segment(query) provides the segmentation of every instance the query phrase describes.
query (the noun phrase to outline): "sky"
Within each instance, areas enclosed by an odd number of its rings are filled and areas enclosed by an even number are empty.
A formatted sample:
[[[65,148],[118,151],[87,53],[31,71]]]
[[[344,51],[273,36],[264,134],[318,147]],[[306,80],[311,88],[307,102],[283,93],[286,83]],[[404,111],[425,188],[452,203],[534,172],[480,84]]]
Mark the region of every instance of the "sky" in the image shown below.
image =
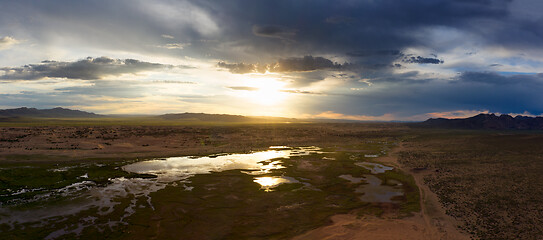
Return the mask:
[[[63,107],[105,114],[154,114],[192,112],[304,118],[325,118],[380,121],[417,121],[432,117],[467,117],[482,113],[543,115],[543,1],[537,0],[194,0],[51,0],[0,0],[0,108],[34,107],[41,108]]]

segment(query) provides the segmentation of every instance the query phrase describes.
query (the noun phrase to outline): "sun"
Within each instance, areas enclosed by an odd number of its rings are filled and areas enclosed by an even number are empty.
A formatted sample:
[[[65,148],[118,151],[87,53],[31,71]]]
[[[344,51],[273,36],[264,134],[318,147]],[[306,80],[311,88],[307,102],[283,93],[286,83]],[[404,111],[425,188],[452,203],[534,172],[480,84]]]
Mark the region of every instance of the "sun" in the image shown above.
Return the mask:
[[[282,91],[285,83],[272,78],[260,78],[252,80],[250,86],[254,88],[254,91],[246,91],[245,97],[251,100],[251,102],[266,106],[272,106],[280,104],[285,100],[288,94]]]

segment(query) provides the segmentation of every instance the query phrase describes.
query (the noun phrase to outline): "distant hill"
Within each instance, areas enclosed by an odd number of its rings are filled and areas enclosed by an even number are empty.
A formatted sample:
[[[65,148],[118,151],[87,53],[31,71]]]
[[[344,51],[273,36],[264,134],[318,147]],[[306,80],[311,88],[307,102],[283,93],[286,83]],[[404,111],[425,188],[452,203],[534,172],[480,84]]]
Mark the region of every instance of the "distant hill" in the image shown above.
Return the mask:
[[[188,120],[199,121],[207,121],[228,122],[239,122],[250,121],[251,119],[247,117],[239,115],[216,114],[194,113],[172,113],[170,114],[159,115],[158,117],[165,120],[185,120],[190,121]]]
[[[223,114],[193,113],[186,112],[184,113],[171,113],[160,115],[102,115],[89,112],[58,107],[51,109],[41,109],[22,107],[13,109],[0,109],[0,122],[42,121],[45,118],[53,119],[72,118],[95,118],[99,121],[106,121],[105,119],[110,122],[129,120],[140,121],[154,121],[159,120],[179,122],[191,122],[234,123],[357,123],[362,121],[339,119],[301,119],[280,117],[260,116],[250,116]]]
[[[298,121],[300,120],[288,118],[274,117],[263,117],[245,116],[239,115],[217,114],[195,113],[173,113],[171,114],[166,114],[157,116],[164,120],[170,120],[193,121],[216,122],[291,122]]]
[[[459,119],[431,118],[416,125],[424,127],[445,128],[474,129],[494,129],[499,130],[506,129],[529,130],[543,130],[543,117],[537,117],[519,116],[513,117],[509,115],[502,115],[498,116],[494,114],[480,114],[469,118]]]
[[[19,117],[40,118],[88,118],[103,117],[103,115],[99,115],[94,113],[77,110],[73,110],[59,107],[51,109],[43,109],[29,108],[23,107],[21,108],[0,110],[0,118],[15,118]]]

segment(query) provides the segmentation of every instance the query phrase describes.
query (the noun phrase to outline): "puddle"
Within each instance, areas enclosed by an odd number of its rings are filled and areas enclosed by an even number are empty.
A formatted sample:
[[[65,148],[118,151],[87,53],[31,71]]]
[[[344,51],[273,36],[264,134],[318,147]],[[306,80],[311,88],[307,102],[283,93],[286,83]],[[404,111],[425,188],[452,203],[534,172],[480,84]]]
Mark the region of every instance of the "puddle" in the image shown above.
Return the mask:
[[[280,176],[282,177],[255,177],[254,182],[255,182],[261,185],[261,189],[265,190],[267,192],[273,191],[273,189],[281,184],[288,183],[299,183],[299,181],[294,178],[290,177]]]
[[[285,146],[270,146],[269,149],[278,150],[289,150],[293,148],[286,146]]]
[[[213,172],[217,172],[235,169],[250,170],[252,174],[262,174],[269,173],[271,170],[285,168],[281,165],[281,161],[268,162],[272,159],[283,158],[289,158],[291,150],[277,151],[279,150],[268,150],[270,151],[257,152],[246,154],[215,155],[211,157],[201,157],[197,158],[189,157],[174,157],[163,159],[152,160],[140,162],[124,166],[123,170],[136,173],[157,175],[157,180],[161,182],[170,182],[180,180],[196,174],[205,174]]]
[[[357,193],[364,193],[360,196],[360,200],[366,202],[394,202],[390,199],[396,196],[403,196],[403,191],[400,189],[391,186],[383,185],[380,179],[373,175],[365,175],[365,180],[367,184],[362,185],[358,187],[355,191]]]
[[[341,175],[338,177],[349,181],[352,183],[361,183],[364,179],[365,178],[360,178],[354,177],[351,175]]]
[[[394,202],[390,199],[396,196],[403,196],[403,192],[401,188],[399,188],[402,184],[398,181],[394,180],[390,180],[386,183],[395,186],[383,185],[382,180],[374,175],[367,174],[360,178],[354,177],[351,175],[341,175],[338,177],[347,180],[354,184],[365,182],[361,185],[355,190],[355,193],[362,193],[363,195],[359,197],[361,201],[368,202]],[[355,165],[363,167],[371,171],[372,174],[377,174],[394,169],[391,167],[376,163],[364,162],[359,162]]]
[[[394,169],[393,167],[386,166],[381,164],[368,162],[359,162],[354,164],[356,164],[356,165],[364,168],[371,171],[372,174],[376,174],[383,173],[386,171]]]

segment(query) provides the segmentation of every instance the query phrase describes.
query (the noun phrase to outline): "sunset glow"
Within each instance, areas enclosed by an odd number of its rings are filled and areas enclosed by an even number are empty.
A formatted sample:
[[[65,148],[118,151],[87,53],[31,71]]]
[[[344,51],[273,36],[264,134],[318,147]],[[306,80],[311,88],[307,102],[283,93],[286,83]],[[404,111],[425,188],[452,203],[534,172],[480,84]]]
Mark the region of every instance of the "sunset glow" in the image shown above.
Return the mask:
[[[323,1],[307,3],[236,0],[232,2],[210,0],[100,1],[55,1],[51,2],[35,1],[20,3],[5,1],[1,3],[0,28],[0,108],[34,107],[39,108],[67,107],[105,114],[159,114],[181,112],[202,112],[220,114],[263,115],[303,118],[335,118],[355,120],[387,121],[396,120],[414,121],[454,113],[474,114],[488,112],[536,115],[542,114],[543,64],[543,50],[540,36],[531,31],[532,26],[540,26],[541,16],[537,0],[450,1],[446,0],[432,1]],[[440,17],[439,21],[417,17],[431,12]]]

